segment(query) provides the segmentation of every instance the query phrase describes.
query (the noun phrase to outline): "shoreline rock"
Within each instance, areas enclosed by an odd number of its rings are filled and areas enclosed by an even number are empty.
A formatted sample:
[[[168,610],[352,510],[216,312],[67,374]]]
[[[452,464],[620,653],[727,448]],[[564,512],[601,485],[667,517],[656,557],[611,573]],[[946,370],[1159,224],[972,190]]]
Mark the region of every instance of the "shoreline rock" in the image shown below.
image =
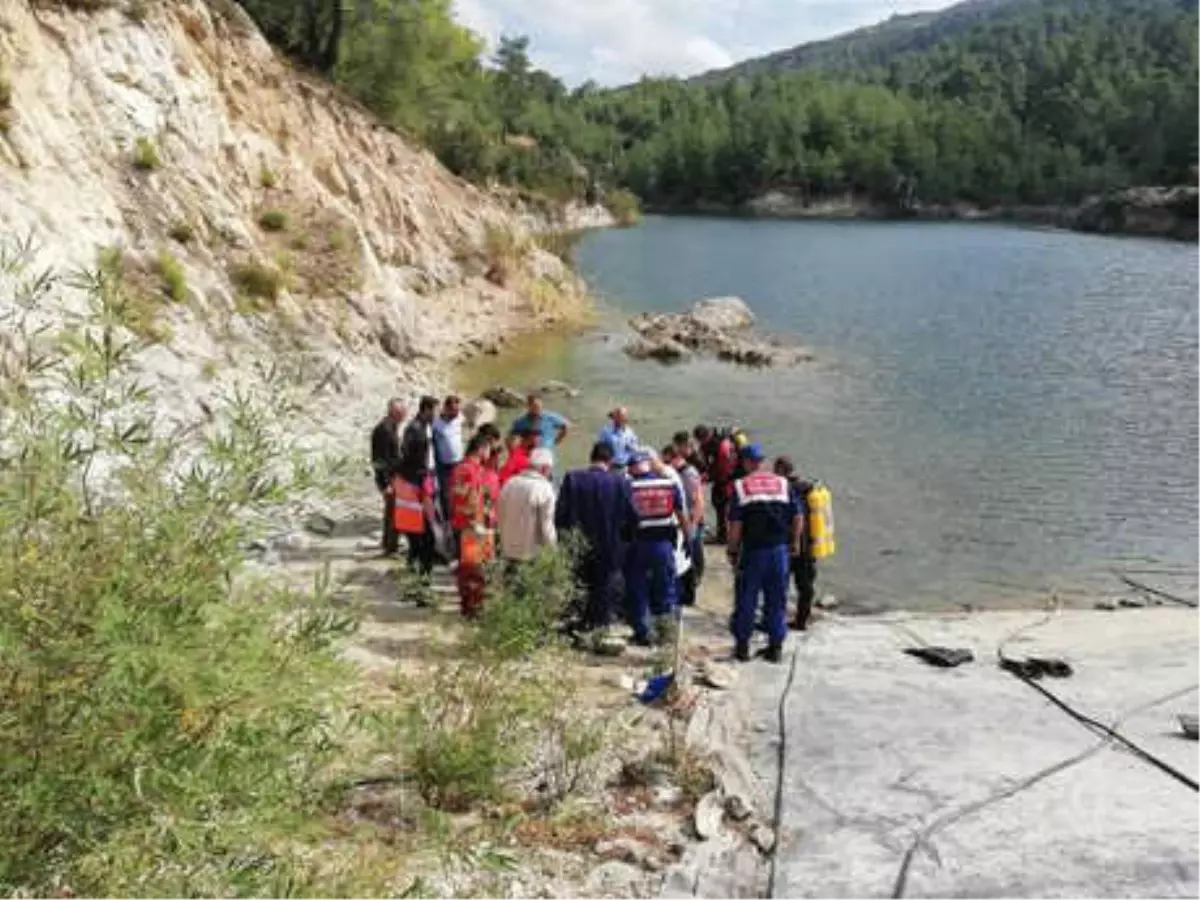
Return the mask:
[[[748,329],[755,323],[755,316],[745,302],[734,296],[699,300],[685,313],[640,313],[628,321],[636,336],[623,349],[632,359],[657,361],[667,363],[683,361],[697,354],[711,355],[722,361],[759,368],[782,364],[793,364],[811,359],[809,355],[789,351],[775,342],[748,334]]]

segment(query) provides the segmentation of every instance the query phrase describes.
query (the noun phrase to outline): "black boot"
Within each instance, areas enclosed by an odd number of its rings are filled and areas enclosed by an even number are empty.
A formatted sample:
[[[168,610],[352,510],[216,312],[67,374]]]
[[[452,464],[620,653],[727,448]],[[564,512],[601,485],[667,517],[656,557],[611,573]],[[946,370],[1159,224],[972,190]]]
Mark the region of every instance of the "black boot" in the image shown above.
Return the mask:
[[[735,646],[734,655],[734,659],[739,662],[748,662],[750,659],[750,651],[748,642],[737,642]]]
[[[763,658],[768,662],[777,664],[781,662],[782,658],[782,644],[770,643],[763,653]]]
[[[807,630],[808,625],[806,620],[802,620],[797,617],[790,622],[790,629],[803,632]]]

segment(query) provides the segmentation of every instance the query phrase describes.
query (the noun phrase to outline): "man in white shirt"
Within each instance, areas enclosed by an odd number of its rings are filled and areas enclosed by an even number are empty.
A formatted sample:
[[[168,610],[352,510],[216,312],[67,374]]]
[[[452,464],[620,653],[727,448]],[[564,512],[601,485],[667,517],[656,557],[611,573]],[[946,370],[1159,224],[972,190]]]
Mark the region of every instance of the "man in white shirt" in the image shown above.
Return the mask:
[[[449,495],[450,481],[454,469],[462,460],[464,452],[463,429],[463,416],[461,412],[461,402],[459,397],[452,395],[445,397],[439,416],[432,422],[432,438],[439,492],[439,498],[444,518],[449,519]]]
[[[554,461],[553,454],[548,448],[538,447],[531,452],[528,465],[525,470],[508,481],[499,495],[497,528],[499,535],[501,557],[510,564],[528,561],[536,557],[543,547],[557,545],[557,535],[554,521],[556,498],[550,479]]]

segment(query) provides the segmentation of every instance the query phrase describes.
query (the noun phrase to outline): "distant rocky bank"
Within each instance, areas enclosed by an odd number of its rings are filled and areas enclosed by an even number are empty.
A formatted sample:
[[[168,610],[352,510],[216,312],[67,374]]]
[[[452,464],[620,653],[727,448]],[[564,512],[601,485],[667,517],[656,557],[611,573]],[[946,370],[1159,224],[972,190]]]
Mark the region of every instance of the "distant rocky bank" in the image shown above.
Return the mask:
[[[1095,233],[1165,238],[1188,241],[1197,241],[1200,192],[1195,186],[1139,187],[1092,197],[1077,205],[1018,205],[983,208],[968,203],[916,205],[905,209],[875,202],[854,194],[815,200],[782,190],[771,191],[740,204],[705,201],[684,205],[654,208],[649,211],[670,214],[738,215],[751,218],[907,220],[934,221],[1007,221],[1041,225]]]

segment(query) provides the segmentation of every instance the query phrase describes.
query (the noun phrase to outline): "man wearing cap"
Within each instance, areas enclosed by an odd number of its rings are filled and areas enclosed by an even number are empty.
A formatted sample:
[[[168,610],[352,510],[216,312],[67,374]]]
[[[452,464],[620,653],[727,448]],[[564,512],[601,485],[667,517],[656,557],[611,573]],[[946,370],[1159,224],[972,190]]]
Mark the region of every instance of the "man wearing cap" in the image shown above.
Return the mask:
[[[626,591],[635,644],[646,646],[652,644],[650,614],[654,616],[655,636],[660,644],[669,638],[677,601],[675,559],[675,548],[678,532],[682,530],[685,540],[691,539],[682,490],[676,482],[653,470],[650,453],[639,451],[632,456],[630,467],[632,499],[637,521],[633,540],[627,554],[625,569]]]
[[[731,564],[737,569],[735,605],[730,627],[735,641],[734,657],[739,661],[747,661],[760,592],[764,597],[769,644],[763,656],[774,664],[782,659],[782,647],[787,635],[786,602],[790,555],[798,555],[802,525],[801,510],[786,478],[772,472],[760,471],[765,455],[759,444],[748,444],[740,453],[745,475],[734,483],[730,507],[727,553]]]

